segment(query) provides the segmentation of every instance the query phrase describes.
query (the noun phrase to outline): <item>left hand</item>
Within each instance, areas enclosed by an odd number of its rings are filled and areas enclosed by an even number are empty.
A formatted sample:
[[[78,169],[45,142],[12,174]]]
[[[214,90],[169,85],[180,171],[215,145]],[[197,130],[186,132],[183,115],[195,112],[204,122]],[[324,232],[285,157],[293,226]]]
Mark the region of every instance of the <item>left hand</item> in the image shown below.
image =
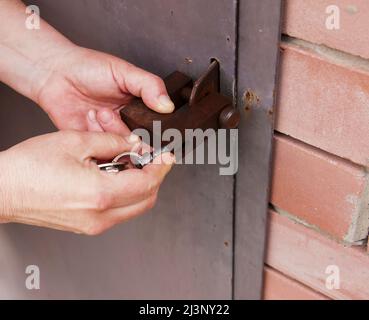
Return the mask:
[[[43,64],[47,72],[37,87],[35,100],[48,114],[56,126],[60,129],[72,129],[82,131],[106,131],[125,136],[131,132],[121,120],[118,113],[121,106],[127,103],[133,96],[140,97],[149,108],[161,113],[171,113],[174,109],[174,105],[168,96],[164,83],[162,79],[127,62],[111,55],[80,47],[74,45],[71,50],[59,56],[55,56]]]

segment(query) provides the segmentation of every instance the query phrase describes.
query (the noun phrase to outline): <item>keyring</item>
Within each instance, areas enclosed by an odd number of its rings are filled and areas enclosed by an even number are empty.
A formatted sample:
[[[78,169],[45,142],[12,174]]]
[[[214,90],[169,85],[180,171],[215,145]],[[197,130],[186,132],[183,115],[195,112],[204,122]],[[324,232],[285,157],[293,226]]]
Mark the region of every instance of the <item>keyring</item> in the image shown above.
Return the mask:
[[[127,161],[127,158],[133,164],[139,163],[139,160],[141,157],[142,156],[135,152],[125,152],[123,153],[118,155],[111,161],[114,163],[122,162],[123,161]]]
[[[112,162],[100,164],[98,166],[100,170],[105,171],[109,173],[117,173],[124,170],[136,168],[142,168],[141,162],[142,160],[142,156],[135,152],[125,152],[113,158]]]
[[[124,170],[131,169],[141,169],[145,166],[152,162],[156,157],[165,152],[170,152],[174,149],[171,145],[167,145],[167,146],[151,152],[147,152],[141,155],[135,152],[125,152],[115,157],[110,163],[106,163],[98,165],[100,169],[110,173],[116,173]]]
[[[118,163],[110,162],[112,163],[107,163],[99,164],[98,166],[100,170],[105,171],[109,173],[117,173],[121,171],[126,170],[126,165],[123,163]]]

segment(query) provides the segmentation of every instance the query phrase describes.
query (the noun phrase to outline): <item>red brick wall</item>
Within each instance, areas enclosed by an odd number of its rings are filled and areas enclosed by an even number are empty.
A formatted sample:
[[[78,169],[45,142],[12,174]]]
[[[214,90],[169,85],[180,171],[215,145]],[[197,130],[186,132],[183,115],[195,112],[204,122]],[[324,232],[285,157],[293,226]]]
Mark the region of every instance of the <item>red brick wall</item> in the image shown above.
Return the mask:
[[[271,191],[271,206],[268,235],[264,287],[264,299],[369,299],[369,256],[367,252],[367,238],[369,226],[369,0],[286,0],[283,31],[284,35],[281,47],[281,75],[276,114],[274,164]],[[339,30],[328,30],[326,22],[334,13],[326,8],[333,4],[339,15]]]

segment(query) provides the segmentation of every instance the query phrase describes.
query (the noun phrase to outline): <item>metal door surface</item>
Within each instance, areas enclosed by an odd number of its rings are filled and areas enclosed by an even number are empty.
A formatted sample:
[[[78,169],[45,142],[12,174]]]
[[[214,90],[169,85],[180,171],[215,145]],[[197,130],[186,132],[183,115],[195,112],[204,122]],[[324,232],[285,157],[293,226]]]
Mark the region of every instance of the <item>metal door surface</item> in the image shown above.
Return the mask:
[[[234,190],[236,184],[233,176],[220,176],[217,165],[178,165],[172,171],[161,189],[157,205],[151,212],[96,237],[88,237],[21,225],[0,225],[0,298],[65,298],[200,299],[227,299],[242,297],[258,298],[260,294],[264,229],[266,205],[266,191],[261,195],[262,205],[251,208],[261,211],[263,223],[257,222],[261,241],[251,255],[257,262],[251,264],[252,273],[247,273],[251,258],[239,246],[235,246],[234,240],[247,244],[247,235],[244,231],[257,232],[240,217],[247,208],[240,208],[234,196],[243,197]],[[149,0],[35,0],[27,2],[39,6],[43,18],[77,44],[116,55],[161,76],[165,76],[175,70],[183,71],[196,79],[207,67],[214,57],[221,63],[221,89],[223,93],[236,99],[237,90],[242,92],[249,84],[247,79],[237,86],[237,66],[248,67],[241,63],[237,64],[238,46],[238,32],[247,32],[238,29],[238,22],[256,15],[247,11],[247,4],[254,4],[253,10],[265,9],[268,4],[275,12],[273,26],[263,32],[272,41],[263,44],[265,49],[274,48],[263,59],[273,59],[271,68],[265,72],[266,90],[270,98],[274,82],[278,35],[274,32],[278,25],[280,2],[267,0]],[[31,136],[55,130],[45,114],[32,103],[5,86],[0,84],[0,151]],[[25,286],[25,270],[28,265],[36,265],[40,267],[41,290],[27,290]],[[270,129],[265,135],[265,156],[270,150]],[[255,199],[252,191],[244,199],[245,206]],[[241,223],[234,235],[236,211]],[[245,294],[242,282],[234,289],[239,277],[247,284]],[[267,189],[268,178],[265,174],[261,185]],[[268,170],[268,166],[254,169],[255,176],[261,170]],[[244,139],[250,139],[259,133],[252,131]],[[243,170],[240,178],[245,179],[247,170]],[[248,165],[240,160],[241,169]],[[251,152],[259,147],[249,145]],[[256,89],[265,83],[255,83]],[[244,55],[247,45],[239,52]],[[239,16],[240,8],[246,17]],[[259,53],[255,50],[251,53],[256,57]],[[252,28],[252,32],[261,32]],[[255,210],[251,215],[259,214]],[[256,158],[248,161],[257,162]]]

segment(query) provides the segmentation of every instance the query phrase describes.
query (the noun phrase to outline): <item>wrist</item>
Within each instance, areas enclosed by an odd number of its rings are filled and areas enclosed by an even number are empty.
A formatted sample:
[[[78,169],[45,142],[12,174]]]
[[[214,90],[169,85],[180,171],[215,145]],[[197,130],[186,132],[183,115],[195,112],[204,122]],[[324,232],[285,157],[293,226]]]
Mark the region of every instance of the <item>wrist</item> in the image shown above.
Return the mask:
[[[17,52],[15,49],[6,46],[0,43],[0,80],[21,94],[38,103],[38,96],[41,89],[46,83],[48,79],[55,70],[57,65],[63,58],[65,54],[76,46],[70,43],[62,47],[51,48],[46,52],[32,53],[32,56],[26,56],[22,53]]]
[[[8,170],[0,170],[0,223],[9,222],[13,213],[11,202],[11,193],[10,189],[11,189],[9,182],[10,182],[8,175]],[[0,152],[0,165],[3,169],[7,167],[7,158],[6,160],[7,151],[2,151],[4,152]]]
[[[57,57],[61,59],[66,52],[76,46],[51,26],[41,19],[39,29],[34,29],[30,30],[25,27],[24,22],[27,16],[25,10],[25,5],[20,1],[11,1],[0,1],[0,21],[5,21],[0,24],[0,80],[20,93],[37,102],[37,93],[38,89],[46,80],[52,71],[54,62]]]
[[[42,107],[42,105],[40,102],[40,97],[43,89],[47,84],[51,77],[56,74],[61,72],[62,66],[67,56],[72,52],[78,49],[78,46],[68,41],[68,42],[62,45],[53,46],[49,47],[47,51],[42,53],[40,52],[39,56],[35,59],[32,65],[33,71],[29,78],[28,89],[29,94],[26,96]]]

